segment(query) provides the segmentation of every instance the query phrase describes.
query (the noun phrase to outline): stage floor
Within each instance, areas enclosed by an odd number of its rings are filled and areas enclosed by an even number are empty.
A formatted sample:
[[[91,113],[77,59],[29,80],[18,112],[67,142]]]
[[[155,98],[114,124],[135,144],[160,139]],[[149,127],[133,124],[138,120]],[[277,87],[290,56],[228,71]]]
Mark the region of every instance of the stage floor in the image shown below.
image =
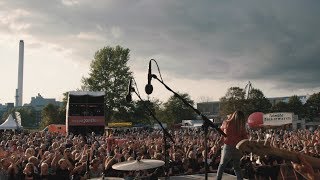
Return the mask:
[[[197,175],[193,175],[175,176],[171,176],[167,178],[170,180],[203,180],[205,179],[205,175],[203,174],[195,174]],[[225,180],[236,180],[236,176],[225,173],[224,172],[222,179]],[[216,176],[216,173],[208,173],[208,180],[214,180]],[[123,178],[109,177],[105,177],[104,180],[123,180]],[[90,180],[100,180],[103,178],[93,178]],[[160,180],[164,180],[165,178],[163,177],[161,178],[158,179]],[[135,178],[138,179],[140,178]]]
[[[197,175],[192,175],[176,176],[170,176],[169,179],[172,180],[201,180],[205,179],[205,175],[203,174],[195,174]],[[237,179],[236,176],[225,173],[224,172],[222,179],[225,180],[235,180]],[[216,173],[208,173],[208,180],[214,180],[216,177]],[[163,180],[166,178],[159,178],[159,180]]]
[[[183,179],[190,180],[203,180],[204,178],[204,174],[194,174],[194,175],[176,176],[171,176],[166,179],[173,180],[185,180]],[[224,173],[222,177],[223,180],[233,180],[238,178],[236,176],[225,173]],[[216,173],[208,173],[208,180],[212,180],[216,179]],[[110,177],[106,177],[103,179],[108,180],[118,180],[123,179],[125,178]],[[99,180],[103,178],[101,178],[93,178],[90,180]],[[158,178],[159,180],[163,180],[167,178],[161,177],[163,178]],[[136,178],[134,179],[138,179],[140,178]]]

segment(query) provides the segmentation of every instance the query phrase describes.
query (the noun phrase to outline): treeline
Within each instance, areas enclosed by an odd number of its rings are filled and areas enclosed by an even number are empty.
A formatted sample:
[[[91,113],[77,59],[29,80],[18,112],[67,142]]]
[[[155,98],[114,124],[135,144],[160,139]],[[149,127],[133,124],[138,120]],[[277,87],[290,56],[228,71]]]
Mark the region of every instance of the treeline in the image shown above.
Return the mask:
[[[273,104],[266,98],[261,90],[253,88],[249,93],[249,98],[246,98],[246,93],[243,88],[235,87],[230,87],[227,92],[226,95],[220,98],[220,115],[225,116],[231,113],[236,109],[243,110],[247,116],[254,112],[272,113],[273,112],[292,112],[297,115],[301,118],[305,118],[308,121],[315,121],[319,120],[320,114],[320,92],[312,94],[307,100],[306,103],[303,104],[298,96],[294,95],[289,98],[288,102],[278,101]]]
[[[135,124],[153,124],[157,122],[150,116],[149,112],[145,107],[145,105],[149,107],[159,120],[168,124],[179,123],[184,119],[192,119],[196,118],[196,114],[179,99],[173,95],[166,102],[162,102],[157,99],[153,99],[146,101],[139,101],[127,102],[125,97],[127,93],[128,80],[133,78],[133,74],[128,66],[130,49],[119,46],[113,47],[108,46],[99,50],[94,54],[94,58],[91,62],[88,77],[82,77],[80,90],[93,91],[104,91],[106,95],[105,98],[105,116],[106,122],[132,122]],[[273,105],[269,101],[259,89],[251,89],[249,98],[245,97],[246,93],[243,88],[235,87],[230,87],[225,94],[220,100],[220,115],[224,116],[231,113],[236,109],[242,110],[248,115],[253,112],[259,111],[264,112],[293,112],[298,115],[312,121],[319,116],[320,104],[320,94],[316,93],[312,95],[304,105],[297,96],[292,96],[287,103],[283,102],[279,102]],[[39,127],[43,128],[49,124],[56,123],[65,123],[67,93],[65,93],[63,101],[64,106],[60,107],[50,104],[45,107],[41,112],[37,111],[32,107],[21,107],[17,109],[12,109],[3,115],[3,120],[10,113],[17,111],[21,112],[22,126],[27,127]],[[194,106],[195,104],[188,93],[179,93],[187,102]],[[36,117],[41,117],[41,122],[38,122]]]

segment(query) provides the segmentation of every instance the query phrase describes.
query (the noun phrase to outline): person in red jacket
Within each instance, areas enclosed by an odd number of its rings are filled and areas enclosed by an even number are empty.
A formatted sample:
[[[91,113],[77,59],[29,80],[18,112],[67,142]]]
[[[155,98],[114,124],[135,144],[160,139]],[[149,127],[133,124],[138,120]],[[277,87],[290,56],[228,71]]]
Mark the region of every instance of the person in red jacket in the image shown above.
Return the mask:
[[[235,111],[228,119],[224,121],[221,127],[221,128],[227,136],[228,137],[224,137],[224,145],[221,151],[221,158],[217,173],[217,177],[216,178],[217,180],[221,180],[224,170],[228,162],[232,161],[233,163],[233,167],[238,180],[243,178],[241,171],[240,164],[240,160],[242,156],[241,152],[237,149],[236,148],[237,143],[244,139],[247,139],[248,137],[245,124],[246,124],[245,116],[243,112],[241,111]]]

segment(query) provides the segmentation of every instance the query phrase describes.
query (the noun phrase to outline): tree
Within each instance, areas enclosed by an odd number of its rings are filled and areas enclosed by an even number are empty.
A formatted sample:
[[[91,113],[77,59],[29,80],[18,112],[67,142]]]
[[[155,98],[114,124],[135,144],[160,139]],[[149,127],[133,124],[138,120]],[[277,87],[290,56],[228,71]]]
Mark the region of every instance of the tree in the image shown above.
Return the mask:
[[[291,113],[292,112],[300,117],[302,116],[303,112],[303,105],[298,96],[297,95],[293,95],[295,96],[291,96],[289,99],[288,104],[288,109]]]
[[[42,117],[42,121],[40,123],[40,128],[43,128],[51,124],[65,124],[65,115],[61,113],[66,112],[64,111],[60,111],[60,107],[52,104],[51,103],[47,105],[46,105],[43,109],[41,113]]]
[[[21,119],[21,125],[24,127],[38,127],[38,123],[36,119],[36,113],[37,113],[35,109],[32,107],[20,107],[16,109],[13,111],[18,111],[20,113]]]
[[[93,61],[91,62],[90,69],[89,77],[85,78],[84,76],[82,79],[82,90],[99,91],[104,91],[106,95],[105,96],[105,110],[106,120],[112,121],[117,120],[122,121],[129,117],[128,113],[133,106],[125,101],[125,99],[127,88],[128,80],[133,77],[127,64],[129,60],[129,54],[130,50],[119,46],[113,47],[108,46],[99,50],[95,53]]]
[[[152,116],[151,115],[149,110],[147,109],[150,109],[153,114],[158,118],[159,118],[159,116],[156,112],[160,109],[161,102],[157,99],[151,99],[153,100],[141,101],[141,100],[134,102],[133,121],[135,123],[141,123],[147,125],[147,124],[151,125],[155,123],[156,123]],[[161,119],[157,119],[160,120],[161,122]]]
[[[68,92],[67,92],[63,93],[62,107],[61,105],[59,108],[59,119],[65,122],[66,118],[66,108],[68,101]]]
[[[51,124],[65,124],[66,116],[66,107],[68,100],[68,92],[64,92],[63,95],[62,106],[52,105],[54,104],[49,104],[44,107],[41,112],[42,120],[40,123],[40,127],[41,129]]]
[[[182,120],[187,119],[193,119],[195,116],[195,114],[193,110],[182,102],[179,98],[174,95],[172,95],[168,100],[168,101],[163,104],[163,113],[160,117],[166,122],[170,124],[177,123],[181,123]],[[191,100],[191,96],[185,93],[178,93],[183,99],[191,105],[193,106],[195,101]]]
[[[305,104],[304,103],[305,111],[306,115],[305,115],[308,119],[312,121],[318,119],[320,116],[320,92],[316,93],[315,93],[310,96]]]
[[[277,103],[271,107],[271,112],[287,112],[289,111],[288,104],[285,102],[280,101],[280,102]]]
[[[244,110],[247,115],[248,113],[248,115],[254,112],[264,112],[264,113],[269,111],[272,105],[268,99],[266,98],[261,90],[253,88],[254,89],[251,89],[249,98],[246,101]]]
[[[8,110],[2,113],[1,120],[0,119],[0,124],[1,124],[6,120],[9,115],[9,114],[13,114],[14,110],[15,109],[11,109],[9,110]]]
[[[236,110],[242,110],[243,112],[245,100],[245,92],[242,88],[238,87],[232,87],[230,88],[229,88],[225,96],[223,96],[220,100],[221,105],[220,106],[220,114],[221,116],[225,116],[232,113]]]

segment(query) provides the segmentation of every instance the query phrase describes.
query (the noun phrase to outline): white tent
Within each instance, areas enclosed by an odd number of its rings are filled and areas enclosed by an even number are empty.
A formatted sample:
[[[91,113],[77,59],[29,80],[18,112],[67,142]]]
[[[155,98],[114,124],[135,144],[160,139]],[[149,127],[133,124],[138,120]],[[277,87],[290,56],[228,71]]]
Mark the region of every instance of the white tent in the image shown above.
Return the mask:
[[[15,119],[13,118],[11,114],[10,114],[6,120],[7,121],[3,122],[0,126],[0,129],[15,129],[13,130],[18,129],[20,128],[17,123]]]

